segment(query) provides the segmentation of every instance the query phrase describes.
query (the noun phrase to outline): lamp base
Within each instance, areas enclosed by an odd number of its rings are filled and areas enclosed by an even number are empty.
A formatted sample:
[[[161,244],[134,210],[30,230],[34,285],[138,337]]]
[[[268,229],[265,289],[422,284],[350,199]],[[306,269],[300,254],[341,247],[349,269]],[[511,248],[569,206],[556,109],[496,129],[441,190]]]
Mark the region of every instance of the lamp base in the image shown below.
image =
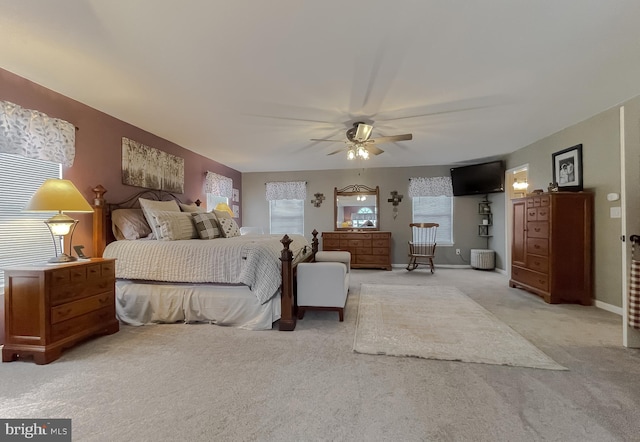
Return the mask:
[[[52,258],[47,261],[50,263],[64,263],[77,261],[77,258],[66,254],[62,254],[60,255]]]

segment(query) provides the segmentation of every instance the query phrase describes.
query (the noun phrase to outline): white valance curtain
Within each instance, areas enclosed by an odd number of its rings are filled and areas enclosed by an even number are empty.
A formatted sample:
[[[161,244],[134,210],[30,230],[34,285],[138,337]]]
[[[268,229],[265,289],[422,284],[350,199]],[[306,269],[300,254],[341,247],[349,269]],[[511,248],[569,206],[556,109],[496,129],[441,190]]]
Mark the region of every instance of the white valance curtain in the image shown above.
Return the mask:
[[[28,158],[44,160],[61,164],[66,167],[72,167],[75,156],[75,126],[67,121],[50,117],[44,113],[34,110],[25,109],[18,105],[7,101],[0,101],[0,152],[18,155]]]
[[[222,175],[208,171],[207,170],[205,180],[205,193],[211,194],[215,196],[226,197],[231,199],[233,195],[233,181],[232,179]]]
[[[410,178],[409,191],[409,195],[411,198],[418,197],[443,196],[453,196],[451,177],[431,177],[427,178],[423,177],[417,177],[415,178]]]
[[[266,183],[266,198],[268,201],[279,200],[306,200],[306,181],[300,181],[298,182],[270,182]]]

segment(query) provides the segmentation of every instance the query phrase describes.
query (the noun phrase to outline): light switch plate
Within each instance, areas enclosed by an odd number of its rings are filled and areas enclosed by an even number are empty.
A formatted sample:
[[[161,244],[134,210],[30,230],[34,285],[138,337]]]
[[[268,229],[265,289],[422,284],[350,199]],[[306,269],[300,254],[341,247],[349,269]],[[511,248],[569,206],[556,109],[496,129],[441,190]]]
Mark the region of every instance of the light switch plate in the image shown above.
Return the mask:
[[[610,210],[610,218],[621,218],[621,207],[611,207]]]

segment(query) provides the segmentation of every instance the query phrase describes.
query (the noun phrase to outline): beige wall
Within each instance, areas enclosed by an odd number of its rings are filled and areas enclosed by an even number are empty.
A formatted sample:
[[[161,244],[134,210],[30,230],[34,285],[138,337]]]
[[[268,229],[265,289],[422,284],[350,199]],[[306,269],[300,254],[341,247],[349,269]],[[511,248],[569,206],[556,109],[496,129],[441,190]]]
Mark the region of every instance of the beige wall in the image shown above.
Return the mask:
[[[621,259],[620,244],[621,218],[610,218],[610,207],[620,206],[620,201],[610,203],[606,197],[608,193],[620,193],[620,159],[619,112],[618,108],[613,108],[534,143],[511,154],[507,160],[507,168],[515,167],[528,162],[529,191],[536,189],[546,189],[552,180],[552,153],[579,144],[583,144],[583,182],[585,191],[595,192],[594,223],[595,227],[593,249],[595,299],[617,307],[622,306]]]
[[[449,176],[449,166],[423,166],[419,167],[308,171],[256,173],[242,173],[243,196],[242,201],[243,221],[246,226],[262,226],[265,231],[269,231],[269,207],[265,197],[265,183],[271,181],[307,181],[307,198],[305,202],[305,233],[309,238],[311,230],[332,231],[334,214],[333,199],[334,187],[341,188],[355,184],[380,187],[380,230],[391,231],[393,245],[392,264],[406,264],[412,212],[411,200],[408,196],[408,184],[411,177]],[[454,247],[438,247],[435,262],[439,264],[464,265],[469,263],[470,248],[487,248],[487,240],[478,236],[478,203],[482,198],[478,196],[454,197]],[[493,218],[502,224],[504,199],[501,194],[494,194],[489,197],[494,202],[491,208],[498,211]],[[399,206],[397,218],[393,218],[393,206],[387,200],[394,189],[404,196]],[[321,207],[317,208],[310,202],[314,193],[322,193],[327,197]],[[455,248],[460,248],[462,258],[455,255]],[[505,229],[499,225],[497,229]]]

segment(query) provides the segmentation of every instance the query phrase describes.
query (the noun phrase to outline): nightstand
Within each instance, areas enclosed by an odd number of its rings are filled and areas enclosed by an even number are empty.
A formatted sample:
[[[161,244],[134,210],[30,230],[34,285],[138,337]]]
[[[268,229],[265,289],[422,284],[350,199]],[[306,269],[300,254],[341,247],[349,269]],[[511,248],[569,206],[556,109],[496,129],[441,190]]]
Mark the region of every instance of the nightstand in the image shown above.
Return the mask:
[[[66,264],[46,264],[21,266],[4,269],[5,277],[5,342],[2,352],[3,363],[32,356],[36,364],[46,364],[60,357],[62,350],[92,336],[116,333],[119,329],[119,323],[115,314],[115,260],[98,258]]]

